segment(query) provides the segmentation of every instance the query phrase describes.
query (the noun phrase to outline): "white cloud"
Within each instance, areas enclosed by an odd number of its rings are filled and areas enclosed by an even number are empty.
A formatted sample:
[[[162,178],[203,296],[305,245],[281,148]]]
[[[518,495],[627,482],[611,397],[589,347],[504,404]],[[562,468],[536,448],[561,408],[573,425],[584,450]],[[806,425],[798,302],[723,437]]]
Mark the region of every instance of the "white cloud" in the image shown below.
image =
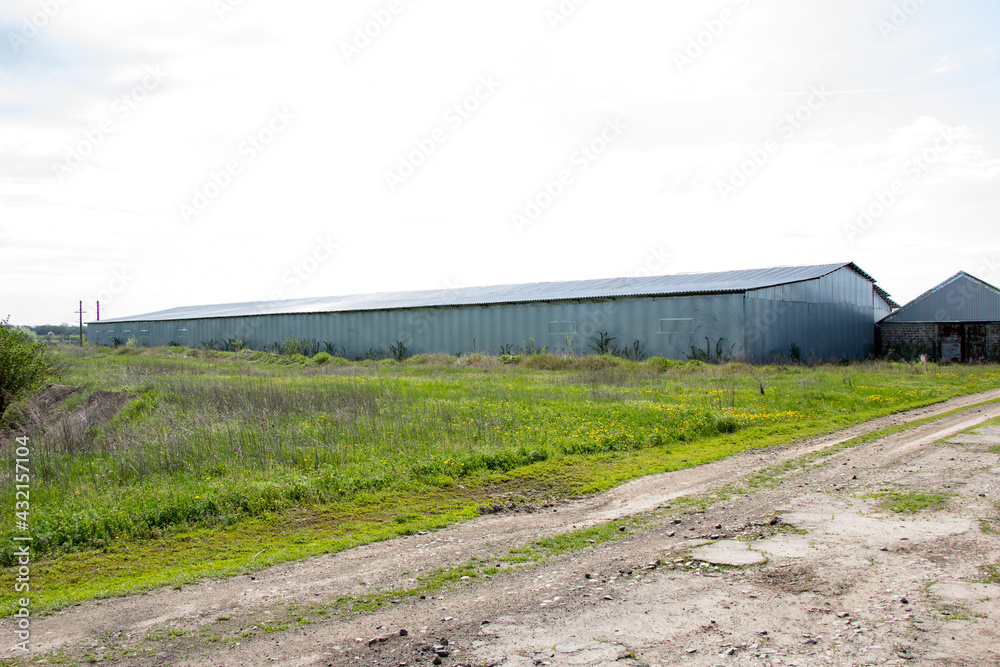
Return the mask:
[[[0,118],[0,279],[7,308],[22,322],[62,321],[65,305],[102,290],[115,270],[130,266],[135,278],[114,298],[113,314],[124,315],[184,304],[266,298],[318,234],[332,234],[343,250],[291,296],[439,287],[458,276],[468,285],[629,274],[648,248],[674,248],[667,272],[855,259],[898,296],[920,293],[952,267],[996,249],[987,238],[975,248],[914,245],[901,257],[892,248],[932,236],[946,218],[951,232],[989,229],[997,214],[993,193],[1000,170],[990,70],[960,67],[972,50],[985,63],[996,50],[995,37],[966,31],[976,20],[962,6],[934,6],[885,41],[876,26],[891,5],[852,0],[834,4],[732,2],[679,8],[652,0],[586,4],[553,30],[545,16],[549,4],[520,0],[496,5],[447,0],[408,2],[349,63],[342,49],[384,4],[242,2],[221,18],[208,0],[136,2],[72,0],[18,53],[0,45]],[[628,129],[525,234],[516,234],[508,217],[612,117],[627,119]],[[871,199],[950,127],[957,137],[874,228],[852,245],[842,230]],[[439,127],[447,136],[395,193],[386,188],[384,173]],[[730,200],[721,201],[716,187],[770,139],[780,144]],[[494,76],[500,87],[456,127],[444,120],[451,106],[467,98],[482,75]],[[234,160],[239,168],[203,211],[186,225],[178,208],[212,185]],[[815,86],[837,93],[789,135],[779,128],[783,118],[806,105]],[[249,159],[245,142],[264,133],[276,109],[288,109],[296,119]],[[0,23],[16,28],[39,7],[34,1],[13,2]],[[700,37],[705,46],[692,64],[679,72],[673,54]],[[89,154],[60,181],[52,169],[83,149]],[[151,67],[166,76],[132,100]],[[718,32],[723,8],[734,18]],[[926,39],[940,25],[940,40]]]
[[[950,71],[955,70],[958,66],[957,60],[954,54],[949,53],[942,56],[935,67],[931,70],[930,74],[933,75],[941,74]]]

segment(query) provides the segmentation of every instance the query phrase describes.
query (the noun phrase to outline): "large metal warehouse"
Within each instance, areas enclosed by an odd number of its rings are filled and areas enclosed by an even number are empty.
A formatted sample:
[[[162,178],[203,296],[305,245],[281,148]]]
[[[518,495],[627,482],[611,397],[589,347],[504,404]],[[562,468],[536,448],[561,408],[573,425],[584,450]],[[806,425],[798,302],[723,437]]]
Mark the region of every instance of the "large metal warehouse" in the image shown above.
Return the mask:
[[[930,358],[948,362],[1000,361],[1000,290],[990,284],[962,271],[916,298],[880,322],[882,348],[884,353],[894,352],[908,358],[926,353]]]
[[[872,278],[853,263],[706,273],[510,285],[186,307],[87,324],[90,343],[109,346],[133,339],[140,345],[222,346],[234,339],[253,349],[271,349],[288,339],[316,341],[351,359],[383,353],[402,342],[408,354],[442,352],[457,354],[546,347],[551,352],[590,353],[590,339],[608,333],[620,347],[632,347],[636,340],[643,354],[684,360],[697,348],[711,347],[754,362],[787,356],[794,343],[804,360],[859,359],[874,352],[875,324],[897,306]]]

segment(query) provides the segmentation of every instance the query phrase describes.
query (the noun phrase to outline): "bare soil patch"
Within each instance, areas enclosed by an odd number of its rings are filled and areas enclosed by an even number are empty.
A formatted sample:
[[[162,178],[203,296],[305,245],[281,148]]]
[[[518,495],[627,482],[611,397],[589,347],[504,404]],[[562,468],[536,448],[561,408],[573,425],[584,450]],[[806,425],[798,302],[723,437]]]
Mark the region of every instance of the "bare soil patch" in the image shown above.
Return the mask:
[[[96,391],[81,404],[59,420],[44,433],[44,439],[51,442],[73,443],[82,438],[87,429],[93,426],[110,420],[124,407],[137,397],[128,394],[106,391]]]
[[[96,391],[67,413],[63,405],[70,397],[80,394],[83,388],[57,384],[50,384],[36,396],[13,408],[7,416],[18,425],[21,431],[33,435],[40,434],[45,440],[71,446],[81,440],[88,428],[111,420],[124,407],[137,397],[130,394],[106,391]],[[5,439],[13,441],[12,432],[7,432]]]

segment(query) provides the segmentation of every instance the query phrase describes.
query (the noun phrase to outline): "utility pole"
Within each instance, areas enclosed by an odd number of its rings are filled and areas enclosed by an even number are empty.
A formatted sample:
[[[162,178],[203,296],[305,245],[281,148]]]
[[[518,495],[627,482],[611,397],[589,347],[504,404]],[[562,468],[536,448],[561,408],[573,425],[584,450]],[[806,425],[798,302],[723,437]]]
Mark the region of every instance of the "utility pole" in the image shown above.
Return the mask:
[[[97,315],[96,319],[99,323],[100,319],[100,303],[98,300],[96,303]]]
[[[79,308],[78,312],[79,316],[79,337],[81,349],[83,346],[83,314],[88,311],[84,311],[83,307],[83,303],[81,300],[79,303]]]

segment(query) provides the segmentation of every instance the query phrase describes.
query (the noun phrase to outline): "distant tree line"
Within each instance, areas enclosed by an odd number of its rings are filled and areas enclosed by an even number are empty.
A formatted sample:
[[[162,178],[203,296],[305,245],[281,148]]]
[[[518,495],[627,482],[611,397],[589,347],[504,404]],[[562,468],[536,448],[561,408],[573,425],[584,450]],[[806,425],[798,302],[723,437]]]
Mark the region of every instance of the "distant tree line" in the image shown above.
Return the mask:
[[[31,330],[38,336],[45,336],[51,332],[56,336],[79,335],[79,325],[73,325],[65,323],[58,325],[44,325],[25,327]]]

